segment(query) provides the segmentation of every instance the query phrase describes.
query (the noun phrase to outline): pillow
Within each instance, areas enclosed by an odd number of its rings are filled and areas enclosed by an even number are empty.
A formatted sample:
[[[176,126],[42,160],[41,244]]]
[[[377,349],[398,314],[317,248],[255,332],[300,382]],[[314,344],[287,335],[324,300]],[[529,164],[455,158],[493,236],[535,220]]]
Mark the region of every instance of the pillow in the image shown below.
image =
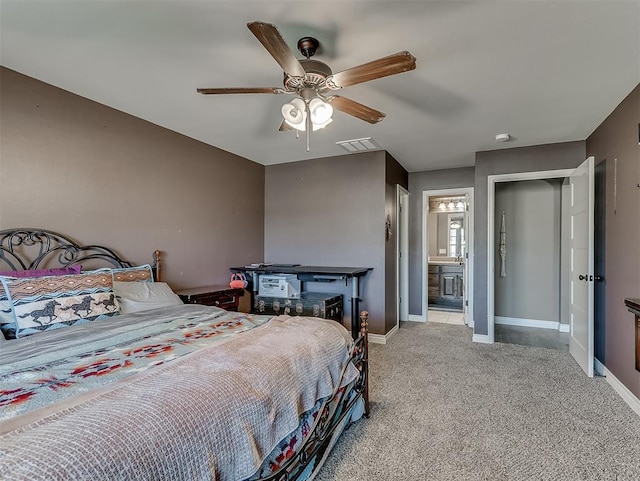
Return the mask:
[[[7,276],[19,278],[33,277],[52,276],[72,274],[80,274],[82,266],[80,265],[74,265],[76,266],[71,266],[56,268],[44,269],[28,270],[6,271],[0,271],[0,276]]]
[[[121,268],[111,269],[113,276],[113,282],[148,282],[153,281],[153,273],[150,264],[127,268]]]
[[[53,275],[80,274],[82,265],[71,266],[56,268],[31,270],[5,271],[0,271],[0,276],[9,276],[13,278],[38,277]],[[15,324],[15,319],[11,304],[5,291],[4,286],[0,287],[0,333],[5,331],[5,324]],[[4,336],[0,340],[4,340]]]
[[[6,339],[18,338],[44,331],[82,323],[117,315],[121,309],[113,292],[113,283],[110,271],[70,275],[23,278],[0,278],[4,286],[13,314],[13,323],[1,324],[1,328]]]
[[[182,300],[176,295],[166,283],[162,282],[124,282],[114,281],[113,288],[120,305],[121,313],[130,313],[157,308],[183,304]]]

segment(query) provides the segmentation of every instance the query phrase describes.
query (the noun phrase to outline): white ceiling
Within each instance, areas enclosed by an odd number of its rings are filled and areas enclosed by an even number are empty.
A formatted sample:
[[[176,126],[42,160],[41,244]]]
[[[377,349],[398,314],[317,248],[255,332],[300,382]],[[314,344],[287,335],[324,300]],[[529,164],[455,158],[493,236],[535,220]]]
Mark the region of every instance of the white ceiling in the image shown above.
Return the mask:
[[[331,1],[77,0],[0,0],[0,64],[12,69],[265,165],[347,153],[334,142],[370,136],[411,172],[473,165],[475,151],[585,139],[640,81],[640,1],[538,1],[458,1],[352,0]],[[267,94],[206,96],[195,93],[197,87],[281,87],[282,70],[245,26],[254,19],[276,24],[294,52],[297,39],[308,34],[318,38],[325,50],[314,57],[329,64],[335,72],[406,49],[417,58],[417,70],[343,89],[340,94],[388,114],[380,124],[372,125],[336,111],[332,125],[311,135],[311,151],[307,154],[303,137],[297,141],[293,132],[278,132],[281,105],[291,97]],[[514,139],[503,144],[495,143],[495,134],[509,132]]]

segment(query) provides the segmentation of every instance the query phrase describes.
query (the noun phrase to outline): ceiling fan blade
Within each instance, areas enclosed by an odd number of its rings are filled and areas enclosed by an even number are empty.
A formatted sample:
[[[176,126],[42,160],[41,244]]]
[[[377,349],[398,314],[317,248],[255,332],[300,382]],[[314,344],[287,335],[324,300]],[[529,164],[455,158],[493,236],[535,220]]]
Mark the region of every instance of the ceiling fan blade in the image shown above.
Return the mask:
[[[326,100],[336,109],[372,124],[382,121],[386,115],[382,112],[366,106],[348,98],[340,96],[332,96]]]
[[[278,130],[281,131],[287,131],[296,130],[288,124],[287,123],[285,120],[283,120]]]
[[[304,77],[306,73],[304,69],[294,54],[289,48],[277,29],[275,25],[257,21],[246,24],[249,29],[278,63],[287,75],[299,77]]]
[[[416,58],[406,50],[395,54],[372,61],[337,73],[327,77],[326,82],[327,87],[334,90],[364,82],[412,70],[416,68]]]
[[[239,94],[262,93],[277,94],[284,93],[284,90],[281,88],[198,88],[196,92],[203,94]]]

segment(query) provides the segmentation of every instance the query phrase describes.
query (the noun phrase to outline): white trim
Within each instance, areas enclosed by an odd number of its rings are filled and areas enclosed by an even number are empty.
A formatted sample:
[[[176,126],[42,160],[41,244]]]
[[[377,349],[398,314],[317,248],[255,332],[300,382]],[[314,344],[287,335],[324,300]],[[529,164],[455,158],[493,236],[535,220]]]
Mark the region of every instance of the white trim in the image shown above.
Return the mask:
[[[408,321],[417,322],[426,322],[426,319],[421,315],[408,314]]]
[[[535,319],[517,318],[501,316],[495,316],[494,319],[495,324],[528,327],[546,329],[559,330],[560,324],[558,321],[539,320]]]
[[[621,398],[625,401],[634,412],[640,416],[640,399],[637,397],[619,380],[598,360],[594,358],[594,367],[596,371],[605,377],[607,381]]]
[[[570,328],[569,324],[564,324],[560,323],[558,328],[559,332],[565,333],[569,333],[570,332]]]
[[[491,339],[490,336],[482,334],[476,334],[474,333],[472,337],[472,341],[478,343],[492,344],[494,342],[492,337]]]
[[[495,184],[499,182],[509,182],[527,180],[538,180],[543,179],[568,177],[573,173],[575,169],[560,169],[555,170],[512,173],[508,174],[490,175],[487,178],[488,185],[487,196],[487,293],[486,297],[487,305],[487,327],[488,335],[493,343],[495,332],[494,327],[495,319],[495,292],[494,288],[495,276],[495,242],[494,238],[495,220]]]
[[[466,274],[464,281],[464,291],[467,304],[464,308],[466,325],[473,326],[473,294],[474,258],[473,254],[474,238],[474,187],[461,187],[457,188],[434,190],[427,190],[423,191],[422,202],[422,315],[421,323],[428,321],[428,229],[429,197],[434,196],[463,194],[468,195],[468,209],[465,221],[465,231],[468,257],[465,262]]]
[[[408,264],[409,255],[408,248],[408,239],[409,231],[408,227],[409,221],[409,203],[408,201],[409,191],[399,184],[396,184],[396,224],[397,228],[396,243],[396,299],[404,299],[401,310],[401,302],[396,302],[396,326],[399,326],[400,321],[408,320],[409,315],[408,312],[409,295]],[[404,198],[404,212],[401,211],[401,198]],[[402,250],[401,239],[405,239],[403,243],[407,250]],[[406,260],[402,260],[400,254],[403,251]],[[404,264],[405,268],[403,270],[400,263]],[[407,319],[402,318],[406,315]]]
[[[398,330],[398,325],[395,325],[390,331],[383,335],[377,334],[368,334],[368,342],[375,344],[383,344],[383,345],[387,344],[388,339],[394,335]]]
[[[605,369],[604,364],[594,357],[594,372],[598,375],[603,377],[605,376],[604,371]]]

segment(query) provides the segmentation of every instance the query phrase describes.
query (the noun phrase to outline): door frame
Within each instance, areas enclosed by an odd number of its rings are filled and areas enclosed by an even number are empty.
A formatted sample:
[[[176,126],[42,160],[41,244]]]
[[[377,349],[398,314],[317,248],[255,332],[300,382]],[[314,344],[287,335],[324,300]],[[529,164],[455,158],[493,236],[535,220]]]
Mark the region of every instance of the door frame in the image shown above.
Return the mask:
[[[569,177],[576,169],[560,169],[554,170],[488,175],[487,205],[487,276],[486,287],[487,315],[487,337],[481,342],[494,343],[495,335],[495,237],[493,234],[495,227],[495,184],[501,182],[507,182],[533,180],[541,180],[553,178],[560,178]]]
[[[409,241],[408,237],[409,233],[409,191],[399,184],[396,184],[396,215],[397,225],[396,248],[396,326],[399,327],[399,321],[408,321],[409,311]],[[401,298],[404,302],[399,302]]]
[[[428,322],[428,229],[429,197],[433,196],[454,195],[467,195],[468,201],[466,216],[465,232],[466,236],[467,258],[465,263],[464,278],[464,295],[463,299],[464,317],[465,324],[470,327],[474,327],[473,310],[473,267],[474,259],[473,255],[474,237],[474,187],[462,187],[456,188],[423,191],[422,202],[422,314],[421,322]]]

